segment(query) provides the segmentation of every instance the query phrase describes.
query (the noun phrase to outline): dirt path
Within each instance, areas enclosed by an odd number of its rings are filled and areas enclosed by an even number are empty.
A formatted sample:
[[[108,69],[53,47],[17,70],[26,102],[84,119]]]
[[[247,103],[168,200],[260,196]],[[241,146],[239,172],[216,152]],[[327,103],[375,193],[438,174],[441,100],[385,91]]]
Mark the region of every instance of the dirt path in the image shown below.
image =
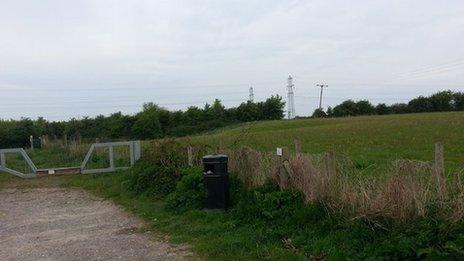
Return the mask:
[[[182,260],[189,256],[188,250],[184,247],[175,247],[165,242],[158,242],[152,241],[147,233],[142,232],[143,223],[139,220],[123,211],[113,203],[93,196],[83,190],[55,188],[39,188],[37,189],[6,189],[0,190],[0,260]]]

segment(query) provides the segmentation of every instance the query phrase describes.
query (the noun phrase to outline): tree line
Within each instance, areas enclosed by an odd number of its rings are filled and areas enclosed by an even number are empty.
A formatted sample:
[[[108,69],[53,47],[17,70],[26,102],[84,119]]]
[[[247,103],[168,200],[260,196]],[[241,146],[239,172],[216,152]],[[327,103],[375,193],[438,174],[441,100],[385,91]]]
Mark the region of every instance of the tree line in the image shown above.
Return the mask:
[[[390,105],[384,103],[380,103],[375,106],[367,100],[361,100],[357,101],[349,100],[344,101],[340,104],[334,107],[328,107],[327,111],[316,109],[313,114],[313,117],[340,117],[366,115],[375,115],[398,114],[412,113],[431,112],[460,111],[464,111],[464,92],[454,92],[449,90],[447,91],[441,91],[426,97],[424,96],[420,96],[411,100],[407,103],[397,103]]]
[[[81,119],[72,119],[68,121],[48,121],[41,117],[35,120],[24,118],[17,120],[0,120],[0,148],[17,147],[28,147],[30,135],[37,137],[47,135],[52,138],[85,139],[149,139],[167,137],[176,137],[194,134],[237,123],[244,122],[267,120],[278,120],[283,118],[285,102],[277,95],[260,102],[247,101],[242,103],[237,107],[227,108],[217,99],[211,104],[206,104],[203,108],[192,106],[184,111],[170,111],[153,103],[144,104],[142,110],[134,115],[127,115],[120,112],[114,113],[108,116],[85,117]]]

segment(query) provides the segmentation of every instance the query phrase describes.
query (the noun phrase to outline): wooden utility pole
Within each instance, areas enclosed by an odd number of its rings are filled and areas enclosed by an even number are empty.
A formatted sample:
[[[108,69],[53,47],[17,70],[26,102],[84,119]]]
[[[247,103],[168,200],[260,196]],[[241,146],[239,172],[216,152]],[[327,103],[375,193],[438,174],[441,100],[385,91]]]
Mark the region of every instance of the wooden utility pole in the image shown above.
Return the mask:
[[[323,88],[328,87],[328,85],[326,84],[316,84],[316,86],[321,88],[320,93],[319,105],[319,109],[322,110],[322,102],[323,92]]]

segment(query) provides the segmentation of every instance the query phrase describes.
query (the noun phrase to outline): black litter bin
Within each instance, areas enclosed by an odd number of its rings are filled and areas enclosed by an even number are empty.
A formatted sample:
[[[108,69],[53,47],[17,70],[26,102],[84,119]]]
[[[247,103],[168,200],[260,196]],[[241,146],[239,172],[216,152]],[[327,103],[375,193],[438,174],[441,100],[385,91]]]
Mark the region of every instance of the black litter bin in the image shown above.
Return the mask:
[[[229,206],[229,187],[228,162],[228,157],[225,155],[208,155],[203,157],[204,173],[204,183],[208,193],[205,205],[207,209],[227,209]]]

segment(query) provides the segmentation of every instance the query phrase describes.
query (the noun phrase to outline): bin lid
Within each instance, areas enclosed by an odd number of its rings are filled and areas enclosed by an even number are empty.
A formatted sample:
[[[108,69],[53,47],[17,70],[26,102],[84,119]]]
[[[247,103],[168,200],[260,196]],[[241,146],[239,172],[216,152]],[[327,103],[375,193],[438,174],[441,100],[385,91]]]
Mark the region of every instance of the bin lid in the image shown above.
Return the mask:
[[[207,155],[202,158],[204,164],[205,163],[227,163],[228,161],[228,157],[227,155],[219,154],[216,154],[212,155]]]

